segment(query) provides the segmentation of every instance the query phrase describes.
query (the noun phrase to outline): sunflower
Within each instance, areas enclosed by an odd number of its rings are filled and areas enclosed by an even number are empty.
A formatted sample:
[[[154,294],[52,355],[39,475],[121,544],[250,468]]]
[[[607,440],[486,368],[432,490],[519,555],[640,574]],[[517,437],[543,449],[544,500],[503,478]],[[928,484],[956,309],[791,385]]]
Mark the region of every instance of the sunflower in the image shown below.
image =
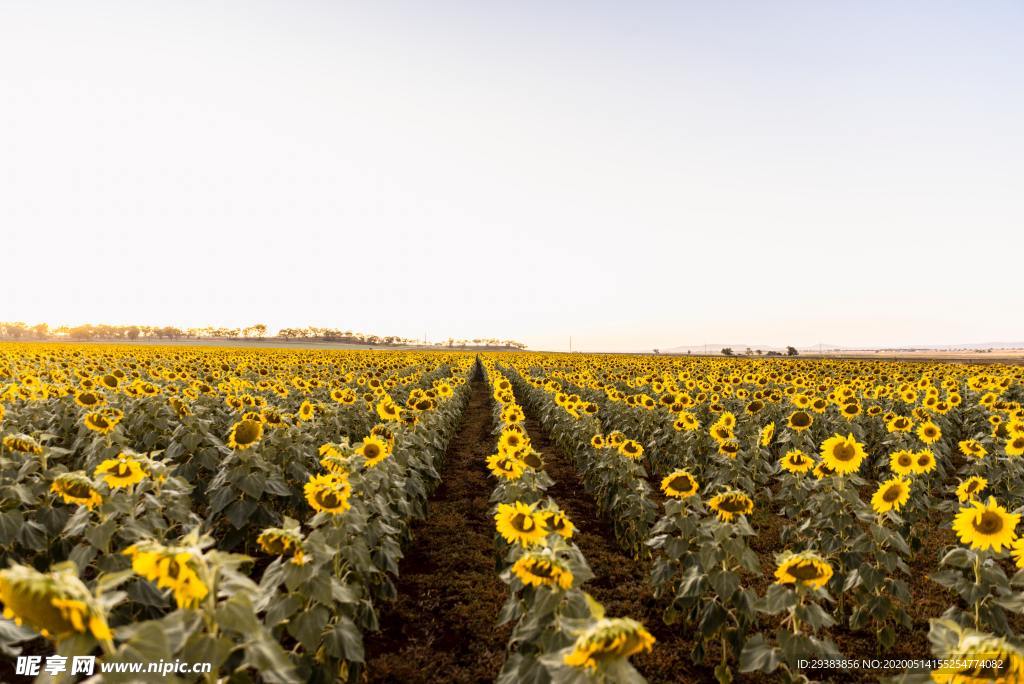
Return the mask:
[[[58,641],[75,634],[90,634],[99,641],[111,641],[112,635],[101,607],[76,574],[73,565],[63,564],[44,574],[29,566],[15,565],[0,571],[0,601],[3,605],[3,617],[14,621],[17,625],[29,627],[48,639]]]
[[[683,499],[696,495],[699,489],[699,485],[695,477],[688,471],[684,469],[677,469],[663,479],[661,483],[661,490],[666,496],[674,498]]]
[[[943,663],[949,665],[932,671],[931,680],[940,684],[1018,684],[1024,680],[1024,655],[1019,648],[1004,638],[962,627],[945,620],[941,620],[945,625],[957,634],[957,643],[950,649],[941,653]]]
[[[956,494],[960,502],[967,502],[976,498],[983,490],[987,488],[988,482],[985,478],[978,476],[972,476],[960,483],[956,490]]]
[[[879,514],[890,511],[897,511],[908,501],[910,493],[910,482],[901,478],[897,477],[881,483],[871,498],[872,509]]]
[[[626,440],[625,434],[617,430],[612,432],[607,435],[607,441],[609,446],[617,448],[619,446]]]
[[[374,467],[389,457],[391,453],[391,449],[388,443],[380,437],[375,435],[370,435],[364,439],[361,445],[355,451],[366,459],[365,465],[368,467]]]
[[[517,405],[511,405],[505,407],[502,411],[500,417],[502,422],[507,424],[520,423],[525,420],[525,415],[521,408]]]
[[[739,453],[740,447],[739,441],[735,439],[731,439],[719,443],[718,454],[734,460]]]
[[[378,402],[376,408],[377,414],[382,420],[389,421],[397,421],[401,419],[402,409],[389,397],[385,395],[385,398]]]
[[[305,422],[312,420],[314,418],[315,412],[314,406],[307,400],[304,400],[301,404],[297,413],[299,420]]]
[[[708,503],[709,507],[718,515],[719,520],[726,522],[730,522],[738,516],[750,514],[753,510],[754,506],[753,502],[745,493],[732,490],[714,496]]]
[[[986,457],[987,451],[982,443],[975,439],[966,439],[968,440],[963,440],[958,443],[959,449],[963,455],[978,459]]]
[[[591,439],[590,443],[593,448],[598,449],[602,449],[606,446],[606,442],[605,437],[599,433],[594,435]]]
[[[892,453],[889,458],[889,466],[891,471],[898,475],[903,476],[911,474],[915,472],[916,463],[915,454],[907,450],[901,450]]]
[[[509,480],[516,480],[520,478],[525,471],[525,462],[505,454],[499,453],[488,457],[487,462],[488,467],[492,474],[497,477]]]
[[[837,474],[843,475],[857,472],[866,454],[862,445],[855,439],[851,433],[845,438],[837,434],[825,441],[821,446],[821,455],[825,464]]]
[[[764,447],[768,447],[771,441],[775,431],[775,423],[771,422],[764,426],[760,434],[760,446]]]
[[[940,427],[932,421],[925,421],[918,426],[916,433],[919,439],[926,444],[932,444],[938,441],[942,435]]]
[[[264,552],[272,555],[283,556],[291,552],[292,557],[290,563],[297,565],[304,565],[308,560],[304,554],[302,537],[297,528],[265,528],[257,538],[257,543]]]
[[[263,433],[263,422],[249,419],[243,419],[233,425],[228,436],[227,444],[231,449],[243,450],[252,446],[261,440]]]
[[[645,451],[640,443],[631,439],[627,439],[618,446],[618,453],[631,460],[639,460]]]
[[[815,461],[812,457],[800,450],[789,450],[780,460],[780,464],[782,468],[788,472],[796,474],[804,474],[812,470],[815,465]]]
[[[103,499],[93,483],[81,470],[58,475],[52,482],[50,492],[60,495],[65,503],[83,505],[91,509],[103,503]]]
[[[333,515],[341,514],[350,508],[349,500],[352,490],[347,473],[343,472],[331,472],[326,474],[311,476],[304,486],[304,491],[307,502],[316,511],[329,513]]]
[[[521,432],[514,430],[504,429],[498,440],[498,450],[502,453],[510,453],[530,444],[529,438]]]
[[[3,447],[9,451],[37,455],[41,455],[44,447],[31,436],[24,434],[13,434],[11,435],[5,435],[2,440]]]
[[[776,583],[784,585],[788,584],[799,585],[817,589],[826,586],[833,574],[832,566],[822,557],[813,551],[804,551],[796,554],[787,552],[779,558],[775,573]]]
[[[103,405],[106,401],[102,394],[89,390],[77,392],[75,395],[75,403],[84,408],[90,409],[97,408]]]
[[[1024,455],[1024,435],[1019,435],[1008,440],[1005,446],[1005,452],[1007,456],[1016,457]]]
[[[101,434],[108,434],[114,429],[123,417],[123,413],[118,409],[107,409],[91,412],[86,414],[83,420],[86,427],[91,430]]]
[[[1020,518],[1020,514],[1009,513],[1005,508],[999,505],[994,497],[989,497],[988,502],[973,501],[957,513],[953,525],[962,543],[969,544],[972,549],[979,550],[991,549],[998,553],[1006,546],[1010,546],[1016,538],[1015,528]]]
[[[616,661],[644,651],[651,651],[655,639],[640,623],[628,618],[601,618],[579,635],[571,649],[563,658],[563,664],[571,666],[595,670],[607,660]]]
[[[789,428],[795,431],[800,432],[804,431],[810,428],[813,423],[813,418],[806,411],[798,410],[790,414],[787,420],[787,424]]]
[[[677,431],[691,432],[700,429],[700,421],[691,413],[687,411],[680,411],[677,415],[673,423],[673,428]]]
[[[565,512],[555,508],[555,510],[544,510],[540,512],[543,519],[543,523],[548,533],[556,533],[563,538],[568,539],[572,537],[576,528]]]
[[[914,464],[912,472],[919,474],[924,474],[933,471],[936,467],[936,460],[933,453],[928,450],[922,450],[914,453]]]
[[[513,565],[512,572],[524,585],[541,587],[539,586],[557,587],[564,590],[571,589],[574,578],[572,572],[549,549],[538,551],[530,551],[523,554]]]
[[[813,467],[812,473],[817,480],[822,480],[825,478],[836,474],[824,461],[820,461]]]
[[[887,429],[890,433],[897,432],[910,432],[913,428],[913,422],[909,417],[896,415],[887,420]]]
[[[136,459],[135,455],[127,452],[122,452],[115,458],[106,460],[100,463],[94,471],[94,477],[98,478],[103,474],[102,480],[112,489],[131,486],[145,479],[147,473],[140,462]]]
[[[190,547],[168,547],[154,541],[147,540],[128,547],[122,553],[131,557],[132,571],[150,581],[155,581],[159,589],[171,589],[179,608],[194,608],[208,595],[209,589],[200,575],[202,563],[197,549]]]
[[[532,506],[518,500],[513,504],[500,504],[494,517],[498,533],[510,544],[518,543],[525,547],[541,542],[547,534],[543,513],[536,511]]]

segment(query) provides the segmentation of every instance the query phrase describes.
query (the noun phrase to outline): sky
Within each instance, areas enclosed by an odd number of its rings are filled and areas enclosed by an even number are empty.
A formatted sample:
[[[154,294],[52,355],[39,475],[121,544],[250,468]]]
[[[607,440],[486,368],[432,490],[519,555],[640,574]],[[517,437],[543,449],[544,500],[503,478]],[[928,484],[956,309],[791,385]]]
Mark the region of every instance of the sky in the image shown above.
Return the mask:
[[[125,324],[319,326],[421,338],[513,338],[539,348],[619,351],[714,343],[868,346],[1021,341],[1024,285],[1024,5],[1018,1],[712,2],[203,2],[0,0],[0,230],[3,256],[0,321]]]

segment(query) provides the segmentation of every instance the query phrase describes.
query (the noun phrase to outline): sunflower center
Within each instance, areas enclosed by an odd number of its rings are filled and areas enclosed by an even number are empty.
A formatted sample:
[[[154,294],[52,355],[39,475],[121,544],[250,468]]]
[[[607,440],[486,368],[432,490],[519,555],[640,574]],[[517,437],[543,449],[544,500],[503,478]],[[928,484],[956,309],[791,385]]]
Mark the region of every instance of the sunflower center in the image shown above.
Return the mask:
[[[793,414],[791,421],[792,424],[797,427],[805,427],[810,425],[810,419],[809,415],[803,412],[798,412]]]
[[[341,500],[337,493],[328,489],[327,491],[322,491],[317,493],[315,498],[320,505],[326,509],[333,509],[339,507]]]
[[[682,492],[689,491],[693,488],[689,478],[685,476],[678,476],[670,480],[669,487],[675,491]]]
[[[745,511],[747,508],[747,502],[745,499],[738,497],[728,497],[722,501],[719,507],[723,510],[732,513],[739,513]]]
[[[534,520],[529,516],[522,513],[517,513],[510,521],[512,526],[520,532],[527,532],[532,530],[535,526]]]
[[[898,500],[902,494],[902,487],[899,485],[893,485],[883,492],[882,499],[888,503],[892,503]]]
[[[795,578],[803,582],[815,579],[821,576],[817,567],[813,562],[805,561],[801,561],[787,569],[788,573]]]
[[[998,533],[1002,529],[1004,525],[1002,517],[998,513],[991,511],[986,511],[972,521],[972,524],[975,530],[982,534],[991,535]]]
[[[833,449],[833,455],[836,460],[843,462],[847,462],[853,460],[856,455],[856,450],[852,445],[845,443],[836,445]]]

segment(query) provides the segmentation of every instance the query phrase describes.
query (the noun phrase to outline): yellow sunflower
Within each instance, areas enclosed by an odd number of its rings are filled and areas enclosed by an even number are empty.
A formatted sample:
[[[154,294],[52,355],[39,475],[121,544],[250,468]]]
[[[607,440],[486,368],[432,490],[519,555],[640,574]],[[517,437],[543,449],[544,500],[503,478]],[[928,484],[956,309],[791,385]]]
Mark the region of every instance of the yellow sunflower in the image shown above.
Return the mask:
[[[1007,440],[1005,447],[1005,452],[1007,456],[1016,457],[1024,455],[1024,435],[1019,435]]]
[[[374,467],[389,457],[391,453],[391,449],[389,445],[385,440],[378,436],[372,434],[363,440],[362,445],[355,451],[366,459],[365,464],[368,467]]]
[[[754,506],[753,502],[745,493],[732,490],[714,496],[708,503],[709,507],[716,512],[719,519],[724,522],[730,522],[738,516],[745,515],[749,515],[753,510]]]
[[[230,448],[238,450],[243,450],[249,448],[261,440],[263,433],[263,422],[249,419],[243,419],[233,425],[228,436],[227,444]]]
[[[498,453],[487,457],[487,465],[492,474],[497,477],[509,480],[516,480],[520,478],[525,471],[526,466],[524,462],[518,459],[502,453]]]
[[[510,544],[518,543],[525,547],[538,543],[545,539],[547,532],[543,513],[535,510],[532,506],[518,500],[513,504],[500,504],[494,517],[498,533]]]
[[[789,428],[795,431],[800,432],[807,430],[813,425],[813,417],[805,411],[801,410],[797,410],[790,414],[787,420],[787,424]]]
[[[122,452],[115,458],[106,460],[100,463],[94,471],[94,477],[101,478],[112,489],[131,486],[140,482],[147,476],[147,472],[133,454]]]
[[[999,505],[994,497],[989,497],[988,502],[973,501],[956,514],[953,526],[962,543],[970,545],[971,549],[980,550],[991,549],[998,553],[1005,547],[1009,547],[1016,538],[1015,528],[1020,518],[1020,514],[1009,513],[1005,508]]]
[[[290,553],[292,557],[290,563],[297,565],[304,565],[308,560],[304,553],[302,536],[297,529],[273,528],[265,528],[257,538],[257,543],[264,552],[271,555],[283,556]]]
[[[547,533],[556,533],[567,540],[572,537],[576,528],[564,511],[557,510],[546,510],[540,511]]]
[[[661,483],[661,491],[668,497],[683,499],[696,495],[699,489],[699,485],[695,477],[688,471],[684,469],[677,469],[663,479]]]
[[[987,479],[979,476],[971,476],[960,483],[956,490],[957,497],[960,502],[966,502],[974,499],[979,496],[982,491],[987,488],[988,483]]]
[[[59,641],[75,634],[90,634],[99,641],[108,642],[113,638],[101,606],[78,577],[73,565],[63,564],[44,574],[29,566],[15,565],[0,571],[0,601],[3,605],[3,617],[14,621],[17,625],[29,627],[48,639]]]
[[[566,590],[572,587],[574,577],[570,569],[566,566],[548,549],[538,551],[529,551],[523,554],[513,565],[512,572],[524,585],[538,587],[542,586],[555,587]]]
[[[25,434],[11,434],[3,436],[2,443],[5,449],[14,452],[38,455],[43,454],[43,446],[34,438]]]
[[[771,441],[775,431],[775,423],[771,422],[763,427],[760,434],[760,446],[764,447],[768,447]]]
[[[58,475],[51,484],[50,491],[60,496],[65,503],[81,505],[91,509],[103,503],[103,499],[93,483],[81,470]]]
[[[863,446],[850,433],[846,438],[837,434],[825,441],[821,446],[821,455],[825,464],[837,474],[843,475],[857,472],[866,456]]]
[[[871,499],[872,509],[879,514],[890,511],[898,511],[909,500],[910,490],[910,482],[901,478],[897,477],[881,483],[876,490]]]
[[[333,472],[325,474],[313,476],[304,484],[304,494],[309,505],[316,511],[329,513],[333,515],[341,514],[350,508],[349,500],[352,490],[347,473],[343,472]]]
[[[940,427],[932,421],[925,421],[918,426],[916,433],[919,439],[926,444],[932,444],[938,441],[942,435]]]
[[[788,472],[796,474],[804,474],[812,470],[815,465],[815,461],[812,457],[800,450],[789,450],[780,460],[781,467]]]
[[[302,402],[297,413],[299,420],[305,422],[312,420],[314,418],[315,412],[314,406],[307,400]]]
[[[804,551],[799,553],[786,552],[778,561],[775,575],[777,584],[789,584],[806,586],[812,588],[821,588],[827,585],[833,574],[832,566],[822,557],[813,551]]]
[[[200,574],[202,560],[198,557],[198,550],[187,547],[168,547],[154,541],[147,540],[128,547],[122,552],[131,558],[132,568],[135,573],[150,581],[155,581],[159,589],[171,589],[179,608],[194,608],[208,595],[209,589]]]
[[[601,618],[594,623],[578,636],[571,650],[562,658],[565,665],[595,670],[606,661],[622,660],[637,653],[651,650],[656,639],[639,623],[629,618]]]
[[[631,439],[627,439],[618,446],[618,453],[631,460],[639,460],[642,456],[644,452],[642,445],[638,442]]]
[[[87,413],[84,417],[83,422],[88,429],[101,434],[107,434],[113,431],[123,416],[123,412],[117,409],[109,409]]]
[[[968,440],[963,440],[958,443],[959,449],[963,455],[973,458],[980,459],[987,455],[987,451],[981,442],[975,439],[966,439]]]
[[[927,449],[914,453],[914,465],[912,471],[916,474],[924,474],[933,471],[936,467],[936,460],[933,453]]]

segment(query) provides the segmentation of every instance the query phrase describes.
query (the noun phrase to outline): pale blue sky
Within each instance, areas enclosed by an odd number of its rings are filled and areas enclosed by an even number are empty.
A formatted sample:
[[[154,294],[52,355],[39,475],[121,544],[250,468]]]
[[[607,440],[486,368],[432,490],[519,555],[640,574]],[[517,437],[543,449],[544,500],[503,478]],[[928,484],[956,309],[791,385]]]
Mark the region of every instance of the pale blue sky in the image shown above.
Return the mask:
[[[717,341],[805,345],[821,341],[849,345],[1019,341],[1024,335],[1020,306],[1024,221],[1024,4],[1017,2],[871,2],[627,3],[59,2],[2,0],[0,12],[0,214],[6,250],[0,320],[125,323],[326,325],[384,334],[519,338],[536,348],[564,348],[570,333],[580,349],[630,350]]]

